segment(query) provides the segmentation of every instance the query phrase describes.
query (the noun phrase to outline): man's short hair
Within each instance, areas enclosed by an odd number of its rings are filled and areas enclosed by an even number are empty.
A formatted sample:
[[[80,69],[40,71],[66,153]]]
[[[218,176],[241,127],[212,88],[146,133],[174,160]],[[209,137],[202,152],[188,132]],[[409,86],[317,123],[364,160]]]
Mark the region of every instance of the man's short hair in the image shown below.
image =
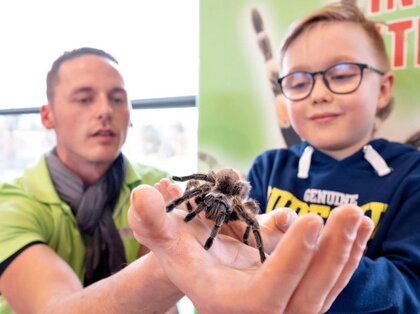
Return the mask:
[[[46,83],[46,87],[47,99],[51,104],[54,97],[54,88],[59,80],[58,73],[60,68],[63,63],[67,61],[81,56],[88,55],[94,55],[105,58],[117,64],[119,63],[112,55],[100,49],[88,47],[79,48],[69,51],[65,52],[53,62],[52,66],[47,75]]]

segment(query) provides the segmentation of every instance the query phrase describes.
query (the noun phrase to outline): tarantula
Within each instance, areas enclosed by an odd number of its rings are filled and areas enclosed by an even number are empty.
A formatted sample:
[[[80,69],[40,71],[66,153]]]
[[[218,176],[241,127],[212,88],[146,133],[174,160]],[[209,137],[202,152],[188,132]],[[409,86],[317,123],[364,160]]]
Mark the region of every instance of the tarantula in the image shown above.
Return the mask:
[[[240,220],[244,221],[247,225],[243,238],[243,243],[248,244],[250,232],[252,229],[256,242],[257,249],[259,250],[261,262],[264,262],[265,258],[264,247],[260,233],[259,224],[255,216],[259,211],[259,205],[252,199],[247,199],[250,191],[250,185],[247,181],[241,180],[240,176],[234,169],[221,169],[216,172],[212,171],[206,174],[197,173],[182,177],[174,176],[173,181],[188,181],[184,194],[167,205],[166,210],[168,212],[172,211],[175,207],[185,202],[189,213],[185,217],[185,223],[191,220],[198,214],[203,211],[205,212],[205,217],[214,221],[215,224],[211,232],[210,236],[205,243],[204,247],[207,251],[212,245],[214,239],[221,229],[222,225],[231,221]],[[194,210],[190,202],[192,198],[197,206]],[[205,181],[204,183],[199,181]]]

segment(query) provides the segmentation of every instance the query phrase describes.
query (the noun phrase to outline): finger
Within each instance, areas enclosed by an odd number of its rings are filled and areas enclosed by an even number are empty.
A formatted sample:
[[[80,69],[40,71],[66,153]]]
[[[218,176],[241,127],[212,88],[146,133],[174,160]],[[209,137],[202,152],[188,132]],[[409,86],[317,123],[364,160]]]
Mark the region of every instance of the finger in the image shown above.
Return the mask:
[[[293,222],[297,219],[297,215],[294,210],[287,208],[279,208],[267,213],[256,216],[260,225],[260,230],[264,245],[265,252],[269,254],[273,251],[275,247],[285,232]],[[223,225],[220,233],[230,236],[242,242],[246,226],[243,221],[233,221]],[[250,236],[249,239],[249,245],[254,247],[257,245],[254,237]]]
[[[160,180],[154,184],[154,187],[160,191],[161,192],[167,189],[167,185],[168,187],[170,183],[170,180],[166,178],[164,178]]]
[[[131,205],[128,212],[128,221],[136,239],[140,242],[152,248],[151,241],[152,238],[154,242],[164,241],[171,238],[168,226],[170,225],[169,221],[170,217],[166,213],[164,201],[162,196],[158,190],[148,185],[140,185],[133,190],[131,194]]]
[[[362,257],[368,241],[373,230],[374,226],[372,220],[365,216],[363,219],[358,232],[356,240],[354,243],[349,259],[341,274],[332,290],[331,290],[324,303],[322,311],[323,313],[327,311],[340,293],[348,283],[354,272],[357,268]]]
[[[268,304],[273,304],[280,307],[279,312],[283,311],[285,306],[304,275],[311,261],[316,250],[318,236],[323,225],[322,217],[314,214],[307,214],[298,218],[285,234],[272,253],[261,267],[254,283],[257,291],[268,296],[262,296]],[[276,295],[280,297],[273,298],[266,293],[266,291],[276,291]],[[264,287],[263,291],[256,287]]]
[[[229,236],[242,242],[243,241],[243,237],[246,229],[246,225],[243,221],[237,220],[235,221],[231,221],[227,224],[223,224],[220,233],[224,235]],[[255,246],[255,241],[252,236],[249,239],[249,245],[251,246]],[[214,224],[214,222],[210,221],[211,224]],[[200,217],[204,218],[203,215]]]
[[[168,197],[167,189],[170,183],[169,179],[164,178],[164,179],[159,180],[158,182],[154,184],[154,186],[162,195],[166,203],[167,202],[169,201],[167,199]]]
[[[259,215],[259,220],[262,239],[263,237],[264,246],[266,253],[270,254],[274,249],[281,238],[298,217],[295,211],[289,208],[278,208],[266,214]]]
[[[180,186],[176,184],[172,183],[171,183],[168,188],[168,191],[170,195],[171,199],[171,201],[182,196],[183,192]]]
[[[237,269],[248,269],[254,267],[259,267],[261,263],[258,250],[250,246],[246,245],[239,241],[229,236],[219,234],[215,240],[212,247],[207,251],[211,254],[214,255],[216,259],[220,264],[228,266]]]
[[[335,208],[329,217],[320,237],[318,249],[307,272],[293,295],[288,307],[288,311],[293,312],[299,312],[318,313],[321,309],[329,293],[333,288],[349,259],[352,248],[356,238],[359,227],[363,218],[363,212],[356,206],[347,205]]]
[[[182,191],[180,187],[177,185],[173,183],[168,179],[164,178],[159,181],[159,182],[155,183],[154,187],[161,193],[164,199],[165,203],[168,203],[176,198],[180,197],[182,195]]]

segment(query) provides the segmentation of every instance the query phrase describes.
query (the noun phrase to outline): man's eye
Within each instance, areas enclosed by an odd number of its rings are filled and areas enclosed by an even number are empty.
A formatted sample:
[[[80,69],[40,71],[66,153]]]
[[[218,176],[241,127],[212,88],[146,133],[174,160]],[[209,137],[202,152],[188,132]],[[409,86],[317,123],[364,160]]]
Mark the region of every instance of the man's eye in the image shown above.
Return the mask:
[[[127,103],[127,99],[125,95],[121,93],[115,93],[114,95],[110,95],[109,97],[111,102],[114,104],[125,104]]]
[[[92,99],[93,98],[87,97],[83,97],[79,98],[75,98],[77,99],[75,100],[77,103],[85,105],[91,103]]]
[[[122,104],[126,103],[126,102],[125,98],[119,97],[114,97],[113,99],[112,97],[112,102],[115,104]]]

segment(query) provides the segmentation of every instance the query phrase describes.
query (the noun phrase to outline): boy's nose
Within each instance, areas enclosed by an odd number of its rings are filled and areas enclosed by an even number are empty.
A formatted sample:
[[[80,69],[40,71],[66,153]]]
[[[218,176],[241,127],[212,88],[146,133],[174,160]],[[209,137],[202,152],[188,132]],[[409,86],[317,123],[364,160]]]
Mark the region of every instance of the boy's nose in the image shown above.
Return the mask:
[[[315,76],[314,77],[314,85],[311,94],[311,98],[313,103],[315,104],[329,101],[331,98],[331,92],[328,87],[322,76],[323,75],[317,75]]]

